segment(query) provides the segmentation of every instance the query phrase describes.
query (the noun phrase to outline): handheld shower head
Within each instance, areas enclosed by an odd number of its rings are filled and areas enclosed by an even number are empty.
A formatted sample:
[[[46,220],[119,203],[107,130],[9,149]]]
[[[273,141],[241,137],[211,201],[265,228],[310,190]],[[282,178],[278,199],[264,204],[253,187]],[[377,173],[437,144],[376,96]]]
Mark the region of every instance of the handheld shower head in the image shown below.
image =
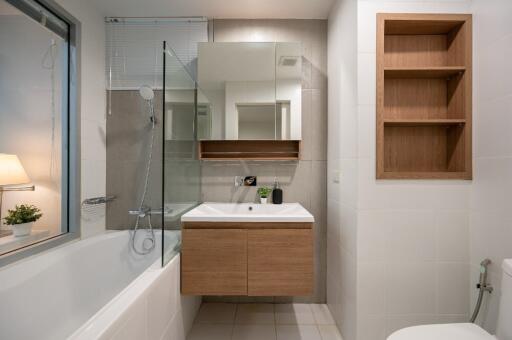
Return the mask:
[[[153,101],[154,97],[154,92],[152,88],[150,86],[146,85],[142,85],[141,87],[140,85],[139,92],[140,96],[144,99],[149,107],[150,111],[150,118],[153,128],[154,128],[156,121],[154,111]]]
[[[142,85],[139,89],[139,93],[144,100],[149,101],[153,100],[154,96],[154,92],[152,88],[150,86],[146,85]]]

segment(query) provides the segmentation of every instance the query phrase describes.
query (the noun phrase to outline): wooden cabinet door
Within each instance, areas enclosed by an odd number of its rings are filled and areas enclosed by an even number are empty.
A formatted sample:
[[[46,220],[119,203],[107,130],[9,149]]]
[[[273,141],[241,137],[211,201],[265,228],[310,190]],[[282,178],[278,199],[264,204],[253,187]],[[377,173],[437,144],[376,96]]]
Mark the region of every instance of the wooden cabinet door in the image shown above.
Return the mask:
[[[182,293],[186,295],[247,295],[247,231],[242,229],[183,229],[182,234],[182,252],[181,257]]]
[[[313,294],[313,229],[262,229],[260,230],[248,230],[248,295],[253,296],[305,296]]]

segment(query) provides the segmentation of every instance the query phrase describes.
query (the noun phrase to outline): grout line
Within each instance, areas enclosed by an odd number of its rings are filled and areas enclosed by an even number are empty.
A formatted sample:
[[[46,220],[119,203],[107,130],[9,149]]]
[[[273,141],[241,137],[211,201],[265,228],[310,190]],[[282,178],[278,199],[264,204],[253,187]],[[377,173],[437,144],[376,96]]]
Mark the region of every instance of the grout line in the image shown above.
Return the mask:
[[[235,310],[234,317],[232,325],[230,339],[232,340],[234,336],[234,331],[236,319],[238,312],[238,303],[236,303],[235,306]]]
[[[321,337],[319,338],[323,340],[323,338],[322,334],[320,330],[320,328],[318,324],[315,324],[315,325],[320,336]]]
[[[274,327],[276,340],[277,340],[277,319],[276,312],[275,303],[271,304],[273,305],[273,309],[274,321]]]

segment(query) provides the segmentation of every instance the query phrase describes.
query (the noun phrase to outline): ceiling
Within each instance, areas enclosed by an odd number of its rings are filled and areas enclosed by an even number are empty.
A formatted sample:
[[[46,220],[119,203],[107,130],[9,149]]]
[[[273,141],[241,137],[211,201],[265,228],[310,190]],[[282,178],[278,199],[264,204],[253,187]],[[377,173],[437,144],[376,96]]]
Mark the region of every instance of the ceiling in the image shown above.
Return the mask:
[[[100,11],[106,16],[131,17],[181,17],[202,16],[210,18],[245,18],[249,19],[264,18],[271,18],[318,19],[326,19],[332,4],[336,0],[142,0],[92,0]]]

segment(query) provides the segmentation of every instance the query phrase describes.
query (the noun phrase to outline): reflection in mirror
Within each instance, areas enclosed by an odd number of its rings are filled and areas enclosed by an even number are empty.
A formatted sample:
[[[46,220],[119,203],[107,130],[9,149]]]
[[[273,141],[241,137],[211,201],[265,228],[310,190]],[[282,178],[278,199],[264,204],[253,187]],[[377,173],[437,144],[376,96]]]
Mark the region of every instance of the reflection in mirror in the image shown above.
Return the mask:
[[[198,132],[205,132],[199,135],[200,139],[229,140],[260,140],[301,139],[301,82],[302,70],[301,45],[297,43],[198,43],[198,84],[206,98],[205,118],[198,118]]]
[[[301,98],[302,88],[301,84],[302,72],[302,59],[301,54],[302,46],[298,43],[276,43],[276,51],[275,55],[276,69],[276,139],[293,140],[301,140],[301,114],[302,110],[301,105]]]

